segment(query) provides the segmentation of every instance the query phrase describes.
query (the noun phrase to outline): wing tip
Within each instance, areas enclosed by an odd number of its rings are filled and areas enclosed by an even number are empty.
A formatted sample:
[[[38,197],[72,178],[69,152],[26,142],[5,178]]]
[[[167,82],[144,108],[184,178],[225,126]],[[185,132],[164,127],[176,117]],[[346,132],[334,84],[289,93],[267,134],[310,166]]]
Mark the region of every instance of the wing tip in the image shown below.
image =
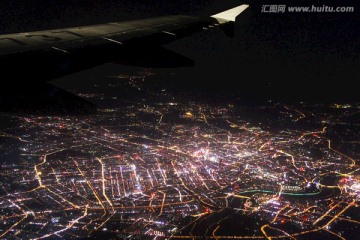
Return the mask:
[[[249,7],[249,5],[247,4],[243,4],[241,5],[236,7],[216,14],[211,16],[213,18],[217,20],[220,24],[222,23],[231,22],[235,22],[236,17]]]

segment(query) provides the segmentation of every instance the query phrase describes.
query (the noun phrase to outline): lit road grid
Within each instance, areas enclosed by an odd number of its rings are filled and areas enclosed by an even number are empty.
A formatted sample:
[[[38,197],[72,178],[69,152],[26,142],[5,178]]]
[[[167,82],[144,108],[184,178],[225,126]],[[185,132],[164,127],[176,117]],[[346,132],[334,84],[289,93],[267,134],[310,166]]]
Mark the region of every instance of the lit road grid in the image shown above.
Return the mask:
[[[0,239],[73,239],[80,238],[99,239],[103,236],[121,239],[197,239],[206,236],[211,239],[351,239],[359,234],[360,215],[359,204],[360,188],[359,155],[359,121],[360,105],[356,103],[342,104],[337,103],[325,104],[267,102],[251,106],[229,97],[217,102],[193,93],[177,92],[162,86],[150,87],[147,83],[154,73],[146,70],[131,75],[109,76],[106,80],[106,87],[110,89],[128,89],[132,98],[103,94],[101,90],[77,93],[84,98],[99,104],[98,114],[88,116],[37,116],[17,114],[13,115],[2,113],[2,117],[11,119],[13,126],[0,129],[0,156],[1,160],[0,183]]]

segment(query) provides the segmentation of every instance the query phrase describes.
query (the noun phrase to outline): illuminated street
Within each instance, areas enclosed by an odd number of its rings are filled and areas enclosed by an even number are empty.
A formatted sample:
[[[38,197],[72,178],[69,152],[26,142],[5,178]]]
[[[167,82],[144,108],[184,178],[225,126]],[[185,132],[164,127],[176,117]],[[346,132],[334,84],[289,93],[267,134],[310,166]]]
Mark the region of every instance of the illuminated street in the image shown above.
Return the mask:
[[[76,92],[80,96],[99,105],[98,113],[90,116],[38,116],[1,113],[1,117],[10,119],[13,125],[0,130],[0,157],[1,161],[0,184],[0,239],[74,239],[78,238],[101,239],[177,239],[229,239],[352,239],[360,234],[360,214],[359,121],[360,105],[356,103],[341,104],[285,103],[270,101],[254,106],[248,106],[236,98],[228,97],[212,102],[203,96],[185,92],[174,93],[160,84],[151,87],[148,83],[155,74],[147,69],[133,75],[121,75],[109,76],[105,85],[110,89],[129,89],[117,95],[105,95],[100,91]]]

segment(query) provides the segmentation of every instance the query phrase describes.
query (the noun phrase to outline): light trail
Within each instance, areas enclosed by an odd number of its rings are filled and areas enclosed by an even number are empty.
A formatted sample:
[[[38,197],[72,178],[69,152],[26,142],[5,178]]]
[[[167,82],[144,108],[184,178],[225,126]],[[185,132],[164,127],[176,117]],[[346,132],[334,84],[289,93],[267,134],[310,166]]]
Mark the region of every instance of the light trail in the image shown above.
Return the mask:
[[[227,198],[231,196],[236,198],[240,198],[251,199],[250,197],[246,196],[239,195],[235,194],[231,193],[233,194],[229,194],[225,197]]]
[[[166,180],[166,176],[165,172],[161,167],[161,165],[157,158],[156,157],[156,161],[158,165],[158,170],[162,176],[164,184],[167,185]]]
[[[201,112],[200,114],[201,114],[204,121],[208,126],[209,124],[209,122],[208,124],[207,119],[204,113]]]
[[[71,181],[72,186],[73,186],[76,191],[76,193],[80,196],[82,196],[79,190],[75,184],[74,181]]]
[[[278,231],[282,233],[286,236],[291,238],[291,239],[295,240],[297,239],[285,231],[278,228],[273,227],[269,225],[267,225],[268,228]],[[275,237],[270,237],[270,239],[274,238]]]
[[[152,187],[154,187],[153,181],[148,169],[147,168],[147,173]]]
[[[60,198],[65,202],[72,206],[74,208],[78,209],[81,208],[77,205],[66,199],[59,194],[58,194],[50,189],[48,188],[50,187],[45,187],[45,189],[49,191],[51,193]]]
[[[84,212],[84,214],[78,218],[73,220],[74,221],[72,221],[64,228],[60,230],[56,231],[52,233],[46,234],[38,238],[33,238],[33,240],[36,240],[50,237],[54,235],[57,235],[67,230],[72,228],[74,224],[78,223],[81,219],[87,216],[88,206],[86,206]]]
[[[219,240],[219,238],[215,235],[216,231],[220,228],[220,225],[218,225],[214,230],[213,229],[212,236],[215,240]]]
[[[189,232],[189,235],[192,236],[192,239],[195,240],[195,238],[193,234],[192,233],[195,228],[195,227],[199,221],[195,221],[192,227]],[[201,220],[203,220],[203,216],[204,217],[208,215],[203,215]]]
[[[157,194],[151,194],[150,203],[149,201],[149,206],[152,212],[155,212],[154,207],[153,209],[152,203],[154,199],[154,196]]]
[[[280,183],[280,189],[278,194],[278,198],[280,198],[282,193],[283,193],[283,188],[284,188],[283,184]]]
[[[159,124],[161,124],[163,118],[163,114],[160,112],[158,111],[154,111],[160,115],[160,117],[158,123]]]
[[[179,199],[181,203],[182,201],[182,196],[181,192],[178,188],[174,187],[174,189],[178,191],[179,195]]]
[[[117,172],[116,175],[116,184],[119,197],[120,196],[121,196],[120,188],[119,184],[119,180]]]
[[[263,225],[260,229],[264,236],[269,240],[273,239],[272,238],[268,236],[268,235],[264,229],[267,227],[270,227],[268,226],[270,225],[267,224]]]
[[[77,162],[74,160],[73,160],[77,168],[77,169],[81,175],[85,180],[88,186],[92,191],[93,194],[98,201],[98,202],[102,207],[103,211],[104,209],[104,215],[102,216],[105,216],[107,212],[105,207],[102,202],[99,196],[93,187],[91,183],[87,179],[82,171],[79,167]]]
[[[209,188],[200,174],[198,173],[197,168],[198,167],[196,167],[191,164],[190,165],[194,170],[195,171],[195,175],[199,178],[202,183],[203,187],[204,185],[206,189],[209,190]]]
[[[114,188],[115,183],[113,182],[112,173],[112,169],[110,165],[109,169],[110,181],[111,193],[112,199],[115,199]]]
[[[174,162],[175,161],[171,161],[171,163],[173,167],[173,169],[176,174],[181,182],[182,186],[188,191],[192,193],[197,199],[205,205],[207,206],[216,207],[208,203],[203,201],[200,196],[193,191],[194,190],[189,189],[180,175],[175,167]]]
[[[297,140],[298,141],[309,135],[318,134],[324,134],[326,131],[327,127],[322,127],[324,128],[320,131],[317,131],[305,133],[300,136]]]
[[[201,215],[194,220],[189,223],[176,231],[169,237],[169,240],[173,238],[178,238],[179,236],[174,235],[180,232],[184,229],[193,224],[194,224],[200,219],[204,216],[208,214],[208,213]],[[193,236],[187,236],[187,238],[189,238],[193,239]]]
[[[68,207],[64,204],[59,201],[61,200],[57,200],[53,197],[49,195],[46,196],[49,198],[60,206],[64,208],[66,208]]]
[[[291,159],[292,164],[295,169],[297,170],[300,169],[296,166],[295,162],[295,159],[293,155],[289,153],[285,152],[282,150],[276,150],[276,152],[278,152],[290,157]]]
[[[185,201],[181,202],[178,202],[166,203],[159,205],[152,205],[152,208],[157,208],[172,206],[181,205],[185,205],[189,203],[191,203],[195,201],[196,200],[193,199]],[[151,207],[148,205],[138,205],[134,206],[114,206],[112,207],[116,210],[135,209],[151,209]],[[103,208],[92,207],[89,209],[98,210],[102,210]],[[107,209],[106,207],[105,209]],[[111,207],[110,209],[112,209]]]
[[[47,154],[46,156],[45,154],[42,158],[43,160],[42,162],[35,165],[34,168],[38,182],[40,187],[44,187],[44,185],[43,184],[40,175],[41,177],[42,171],[41,173],[38,169],[38,167],[46,163]]]
[[[271,141],[269,139],[268,141],[261,145],[259,149],[257,150],[260,152],[264,151],[263,150],[264,147],[265,149],[265,147],[270,145]]]
[[[162,191],[158,191],[161,192],[163,195],[163,197],[161,205],[160,212],[158,216],[161,216],[163,212],[164,205],[166,197],[166,193]]]
[[[343,240],[347,240],[345,238],[340,235],[325,228],[322,230],[324,230],[330,233],[330,234],[334,235],[339,238]]]
[[[116,211],[112,211],[114,212],[104,221],[97,227],[90,231],[89,234],[89,235],[94,231],[98,230],[99,229],[107,223],[116,213]]]
[[[336,150],[331,147],[331,140],[328,139],[328,146],[329,150],[330,150],[338,154],[339,155],[348,159],[352,162],[350,166],[351,167],[355,167],[356,165],[356,161],[352,158]]]
[[[253,131],[247,128],[246,127],[245,125],[241,126],[238,125],[233,122],[232,122],[228,120],[225,121],[228,122],[230,125],[230,127],[235,128],[237,128],[251,132]]]
[[[40,175],[43,173],[39,171],[38,168],[39,167],[47,162],[47,156],[52,155],[57,153],[62,152],[68,149],[77,148],[79,147],[93,145],[93,143],[88,143],[90,144],[85,144],[77,145],[66,148],[62,148],[43,155],[42,156],[43,160],[42,162],[35,165],[34,168],[36,175],[37,178],[40,186],[43,186]]]
[[[104,164],[100,158],[96,158],[99,162],[101,166],[101,172],[102,178],[101,176],[102,184],[102,193],[104,197],[111,207],[113,207],[113,204],[112,203],[106,194],[105,177],[104,168]]]
[[[340,202],[336,204],[332,207],[320,217],[315,221],[311,224],[315,225],[316,224],[324,218],[324,217],[329,216],[328,214],[333,210],[339,206],[339,205],[343,203],[344,202]]]
[[[284,108],[288,110],[297,112],[300,116],[296,119],[293,121],[296,122],[306,117],[307,116],[303,113],[296,109],[292,109],[287,106],[284,106]]]
[[[277,219],[279,214],[285,209],[289,207],[289,205],[286,205],[283,207],[278,211],[273,219],[270,223],[274,223]]]
[[[57,183],[60,184],[59,181],[58,175],[56,173],[53,167],[52,169],[51,167],[52,171],[52,172],[54,175]]]
[[[27,141],[18,136],[14,136],[9,134],[4,133],[0,133],[0,137],[7,138],[11,138],[16,139],[22,142],[30,142],[28,141]]]
[[[42,172],[38,170],[38,167],[45,164],[46,163],[48,154],[46,154],[42,157],[43,159],[43,161],[42,162],[35,165],[34,170],[35,170],[39,185],[39,187],[41,187],[47,190],[51,193],[60,198],[64,201],[69,204],[73,207],[75,208],[79,208],[79,206],[66,199],[59,194],[58,194],[50,189],[45,185],[42,183],[42,179],[41,178]],[[58,150],[52,153],[49,153],[52,154],[65,150],[63,149],[59,150]]]
[[[10,228],[6,230],[1,234],[0,233],[0,238],[4,237],[6,234],[17,226],[22,222],[28,217],[28,213],[25,212],[25,214],[23,218],[22,218],[11,226]]]
[[[310,212],[310,209],[315,208],[316,208],[318,207],[314,205],[312,206],[311,206],[302,211],[294,213],[288,216],[293,216],[294,214],[294,216],[302,214],[308,212]],[[290,211],[293,210],[292,208]]]
[[[39,186],[35,188],[30,190],[21,192],[17,192],[17,194],[24,194],[28,193],[33,192],[39,189],[43,189],[45,187],[43,186]]]
[[[341,215],[349,208],[354,205],[354,204],[356,200],[354,198],[353,201],[347,205],[344,209],[337,214],[327,223],[322,227],[325,228],[327,227]]]
[[[24,217],[20,219],[20,220],[16,222],[9,228],[2,233],[0,234],[0,238],[1,238],[16,227],[28,217],[29,213],[30,212],[25,211],[18,205],[12,201],[10,200],[8,200],[9,202],[19,210],[23,212],[24,216]],[[35,216],[33,212],[30,213],[33,214]]]
[[[120,166],[120,172],[121,180],[123,188],[124,195],[126,196],[127,194],[126,195],[126,191],[123,175],[122,166]]]

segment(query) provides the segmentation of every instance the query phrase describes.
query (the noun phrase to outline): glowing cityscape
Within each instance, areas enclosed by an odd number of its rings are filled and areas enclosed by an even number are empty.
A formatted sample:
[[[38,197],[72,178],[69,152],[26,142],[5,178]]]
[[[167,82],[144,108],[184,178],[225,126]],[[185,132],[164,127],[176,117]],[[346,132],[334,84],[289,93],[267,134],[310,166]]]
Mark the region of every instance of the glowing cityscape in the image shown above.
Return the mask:
[[[15,126],[0,129],[0,154],[1,158],[0,187],[0,239],[120,239],[352,239],[359,235],[360,213],[359,130],[358,117],[360,105],[355,103],[343,104],[288,104],[276,102],[269,102],[256,106],[246,106],[229,97],[219,103],[209,103],[201,97],[188,93],[176,94],[165,88],[149,88],[146,82],[151,73],[145,71],[133,76],[111,76],[107,79],[109,88],[119,87],[131,89],[132,99],[128,100],[96,92],[78,93],[82,97],[99,103],[98,113],[90,116],[53,116],[9,115],[2,112],[2,117],[9,117]]]

